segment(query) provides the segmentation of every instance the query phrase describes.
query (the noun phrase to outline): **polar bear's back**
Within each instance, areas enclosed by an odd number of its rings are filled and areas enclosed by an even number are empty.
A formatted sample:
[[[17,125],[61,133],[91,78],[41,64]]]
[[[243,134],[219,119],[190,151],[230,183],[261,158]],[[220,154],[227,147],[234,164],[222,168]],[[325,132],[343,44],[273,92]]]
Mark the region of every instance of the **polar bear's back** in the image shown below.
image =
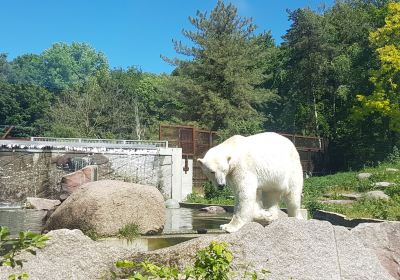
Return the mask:
[[[247,168],[256,172],[267,173],[271,176],[276,175],[280,177],[285,176],[284,174],[288,172],[295,172],[302,175],[302,170],[299,155],[293,143],[287,138],[276,133],[270,132],[266,132],[246,137],[237,138],[235,142],[236,148],[234,152],[237,160],[243,164],[245,164]]]
[[[274,155],[295,157],[299,155],[293,143],[287,138],[279,134],[272,132],[266,132],[242,138],[240,146],[245,149],[247,153],[251,153],[252,154],[270,156]]]

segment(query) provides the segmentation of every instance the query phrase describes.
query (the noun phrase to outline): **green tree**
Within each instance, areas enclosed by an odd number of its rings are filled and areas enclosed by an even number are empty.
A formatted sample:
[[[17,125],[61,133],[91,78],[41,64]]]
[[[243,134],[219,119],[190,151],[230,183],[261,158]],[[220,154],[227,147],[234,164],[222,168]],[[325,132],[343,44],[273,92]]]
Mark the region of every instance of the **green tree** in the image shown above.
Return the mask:
[[[9,79],[9,82],[16,84],[30,84],[40,86],[45,86],[46,80],[46,74],[42,56],[34,54],[26,54],[17,57],[10,63],[11,71]]]
[[[65,43],[56,43],[50,48],[44,51],[41,55],[46,79],[43,86],[52,91],[57,93],[67,89],[72,86],[78,86],[84,84],[91,76],[104,69],[108,69],[107,59],[103,53],[97,51],[86,43],[73,43],[69,45]]]
[[[31,128],[30,133],[38,135],[44,132],[45,126],[45,120],[50,108],[52,96],[48,91],[40,87],[32,85],[16,85],[0,82],[0,123]],[[23,137],[28,135],[19,135]]]
[[[209,16],[205,13],[198,11],[195,17],[188,17],[195,30],[183,30],[183,34],[190,42],[189,46],[184,45],[181,41],[174,41],[174,47],[177,53],[186,56],[191,59],[187,60],[177,58],[173,59],[163,58],[177,67],[173,75],[179,78],[172,80],[177,91],[181,94],[183,102],[188,110],[182,118],[191,121],[197,121],[202,125],[215,130],[225,130],[228,134],[237,133],[253,133],[262,129],[264,119],[263,114],[256,110],[257,105],[268,101],[274,94],[261,86],[265,79],[265,61],[267,57],[266,46],[273,45],[269,32],[258,36],[254,34],[256,27],[249,18],[242,18],[238,16],[236,7],[231,4],[225,5],[222,0],[219,0]]]
[[[9,68],[9,64],[7,60],[7,55],[3,53],[0,53],[0,82],[2,81],[6,81],[8,80]]]

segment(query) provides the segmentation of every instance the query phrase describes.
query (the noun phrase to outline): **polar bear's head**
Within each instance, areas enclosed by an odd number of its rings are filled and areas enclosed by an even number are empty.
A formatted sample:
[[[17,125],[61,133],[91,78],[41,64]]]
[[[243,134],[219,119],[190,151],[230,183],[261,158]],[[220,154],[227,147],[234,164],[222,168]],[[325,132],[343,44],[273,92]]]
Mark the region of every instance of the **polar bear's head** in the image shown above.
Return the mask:
[[[221,188],[226,185],[226,178],[229,172],[230,168],[229,164],[230,158],[229,156],[216,155],[207,153],[203,159],[199,158],[198,161],[201,167],[203,172],[212,183],[217,187]]]

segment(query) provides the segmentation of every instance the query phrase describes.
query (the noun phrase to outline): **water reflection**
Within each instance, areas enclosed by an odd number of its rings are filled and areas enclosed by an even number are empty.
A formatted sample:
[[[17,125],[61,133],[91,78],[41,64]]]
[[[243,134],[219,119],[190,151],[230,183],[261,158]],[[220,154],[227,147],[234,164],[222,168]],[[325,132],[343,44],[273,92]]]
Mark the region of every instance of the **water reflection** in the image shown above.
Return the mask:
[[[196,209],[181,208],[177,209],[167,209],[167,215],[166,224],[163,233],[172,233],[190,231],[196,231],[202,229],[219,229],[220,225],[228,222],[233,214],[227,213],[222,213],[214,214],[202,212]]]
[[[218,229],[221,224],[227,223],[230,219],[232,214],[228,213],[216,214],[208,214],[195,209],[180,208],[178,209],[166,209],[166,222],[163,233],[165,234],[178,233],[186,233],[204,229]],[[29,230],[35,232],[41,232],[43,225],[43,219],[46,213],[45,211],[40,211],[28,209],[22,209],[20,205],[2,204],[4,205],[0,205],[0,225],[9,227],[11,234],[16,234],[20,231]]]
[[[31,230],[29,231],[40,233],[42,229],[43,225],[43,219],[46,215],[46,211],[41,211],[29,209],[24,209],[13,207],[15,208],[6,208],[4,207],[0,209],[0,225],[8,227],[11,235],[17,235],[21,231]]]

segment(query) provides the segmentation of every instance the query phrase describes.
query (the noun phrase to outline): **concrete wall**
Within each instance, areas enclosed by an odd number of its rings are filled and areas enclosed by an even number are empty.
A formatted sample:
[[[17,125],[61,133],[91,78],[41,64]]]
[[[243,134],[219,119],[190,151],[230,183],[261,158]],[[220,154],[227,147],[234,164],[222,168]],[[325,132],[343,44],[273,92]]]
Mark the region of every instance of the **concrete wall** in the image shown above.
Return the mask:
[[[149,150],[141,149],[126,151],[119,150],[110,152],[96,153],[75,152],[71,151],[46,149],[31,149],[7,148],[3,146],[0,150],[0,201],[22,201],[28,196],[33,196],[51,198],[57,198],[61,190],[60,183],[62,176],[70,173],[88,164],[98,165],[98,179],[112,179],[156,186],[166,198],[173,198],[180,201],[192,190],[192,183],[191,173],[184,174],[183,169],[184,162],[180,148],[160,148],[156,150]]]

